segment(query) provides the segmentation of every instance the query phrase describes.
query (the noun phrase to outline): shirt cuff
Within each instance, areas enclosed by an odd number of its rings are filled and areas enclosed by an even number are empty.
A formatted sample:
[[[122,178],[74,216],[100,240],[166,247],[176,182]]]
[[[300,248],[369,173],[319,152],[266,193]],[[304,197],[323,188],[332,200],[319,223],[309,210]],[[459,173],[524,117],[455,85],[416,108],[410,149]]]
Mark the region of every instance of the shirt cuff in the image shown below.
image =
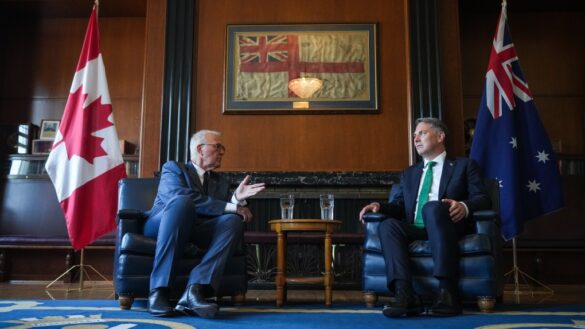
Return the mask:
[[[236,213],[237,209],[237,204],[233,203],[227,202],[224,211],[226,213]]]
[[[469,214],[469,210],[467,206],[464,202],[458,202],[463,205],[465,209],[465,218],[467,218]]]
[[[234,193],[230,201],[233,205],[234,204],[241,206],[245,206],[247,204],[246,200],[238,200],[235,195],[235,193]]]

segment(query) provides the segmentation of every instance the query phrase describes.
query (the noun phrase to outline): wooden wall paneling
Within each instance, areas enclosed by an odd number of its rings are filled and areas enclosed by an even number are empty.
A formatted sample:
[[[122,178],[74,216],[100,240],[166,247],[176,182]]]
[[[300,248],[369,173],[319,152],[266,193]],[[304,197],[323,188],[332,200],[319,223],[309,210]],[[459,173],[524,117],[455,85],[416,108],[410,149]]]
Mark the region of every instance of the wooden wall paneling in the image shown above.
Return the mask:
[[[132,18],[124,17],[122,18],[101,18],[100,23],[100,40],[102,54],[107,75],[115,122],[119,139],[126,140],[134,145],[139,145],[140,129],[140,122],[143,82],[142,84],[145,35],[145,18],[141,17]]]
[[[368,0],[367,4],[348,1],[335,2],[331,1],[316,2],[308,0],[293,3],[259,0],[236,3],[225,0],[221,1],[203,0],[198,2],[197,16],[198,20],[197,79],[194,123],[196,129],[207,128],[224,131],[224,140],[228,148],[222,168],[231,171],[247,170],[262,171],[397,171],[408,165],[408,141],[409,123],[407,78],[408,74],[405,6],[405,0]],[[381,113],[373,115],[222,115],[225,50],[225,30],[227,24],[298,23],[318,23],[322,22],[349,23],[378,22],[378,75]]]
[[[151,0],[147,2],[146,21],[146,29],[143,83],[142,108],[140,132],[140,165],[139,176],[148,177],[152,176],[154,172],[160,169],[159,157],[160,147],[160,132],[164,67],[165,22],[166,20],[166,0]]]
[[[450,133],[447,142],[447,149],[449,154],[460,156],[465,155],[464,127],[463,100],[461,70],[461,62],[458,0],[448,0],[439,2],[439,30],[440,54],[441,76],[443,103],[443,120],[449,128]]]
[[[88,18],[82,18],[47,18],[18,22],[9,33],[13,42],[7,46],[8,52],[4,70],[6,74],[3,78],[1,99],[2,111],[0,122],[15,123],[31,122],[40,126],[42,119],[61,119],[81,49]],[[142,90],[142,69],[141,60],[144,56],[144,18],[100,18],[101,51],[104,59],[115,120],[122,126],[118,128],[119,137],[136,145],[139,140],[139,121]],[[22,58],[26,59],[24,63],[20,62]]]

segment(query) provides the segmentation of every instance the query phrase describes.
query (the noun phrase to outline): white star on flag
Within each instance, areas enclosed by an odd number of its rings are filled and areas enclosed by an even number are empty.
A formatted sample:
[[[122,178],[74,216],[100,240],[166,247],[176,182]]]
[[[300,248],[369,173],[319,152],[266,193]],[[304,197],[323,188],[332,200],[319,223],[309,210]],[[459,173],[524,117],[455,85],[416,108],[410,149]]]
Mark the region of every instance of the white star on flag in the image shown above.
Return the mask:
[[[508,143],[512,144],[513,149],[514,148],[517,148],[517,139],[516,137],[512,137],[510,142]]]
[[[538,158],[538,162],[542,162],[545,163],[550,160],[549,158],[549,154],[545,152],[545,150],[541,151],[538,151],[538,155],[534,156],[537,158]]]
[[[535,194],[538,190],[542,190],[540,188],[540,183],[537,183],[536,180],[532,180],[527,183],[529,184],[525,186],[528,187],[528,188],[530,192],[535,192]]]

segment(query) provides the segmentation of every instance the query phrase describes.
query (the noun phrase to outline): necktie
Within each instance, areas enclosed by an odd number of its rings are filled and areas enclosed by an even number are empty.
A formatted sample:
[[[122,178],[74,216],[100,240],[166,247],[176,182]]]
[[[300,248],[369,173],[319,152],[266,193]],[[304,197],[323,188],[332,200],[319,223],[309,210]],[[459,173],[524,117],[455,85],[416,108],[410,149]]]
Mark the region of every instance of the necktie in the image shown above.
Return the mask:
[[[209,177],[209,173],[210,172],[206,171],[203,176],[203,181],[202,185],[204,193],[207,194],[208,194],[208,189]]]
[[[422,211],[423,206],[427,203],[432,183],[433,175],[433,166],[437,163],[434,161],[429,161],[427,164],[427,169],[419,193],[417,205],[417,210],[414,225],[419,228],[424,228],[424,224],[423,220]]]

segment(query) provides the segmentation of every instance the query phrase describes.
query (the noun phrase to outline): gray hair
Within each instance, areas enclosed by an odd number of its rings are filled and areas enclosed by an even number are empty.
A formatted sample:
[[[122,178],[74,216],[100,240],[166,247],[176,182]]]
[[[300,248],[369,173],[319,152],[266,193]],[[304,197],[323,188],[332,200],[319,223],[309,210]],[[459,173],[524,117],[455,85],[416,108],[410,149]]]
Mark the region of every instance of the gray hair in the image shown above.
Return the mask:
[[[194,160],[197,156],[197,146],[199,145],[206,144],[207,142],[207,135],[211,134],[212,135],[221,136],[221,132],[210,130],[204,129],[198,131],[191,136],[190,141],[190,147],[191,159]]]
[[[431,125],[431,128],[435,130],[437,132],[443,132],[447,137],[448,133],[448,129],[447,127],[440,119],[431,117],[425,117],[421,118],[418,118],[415,122],[415,128],[418,124],[423,123],[425,123]]]

